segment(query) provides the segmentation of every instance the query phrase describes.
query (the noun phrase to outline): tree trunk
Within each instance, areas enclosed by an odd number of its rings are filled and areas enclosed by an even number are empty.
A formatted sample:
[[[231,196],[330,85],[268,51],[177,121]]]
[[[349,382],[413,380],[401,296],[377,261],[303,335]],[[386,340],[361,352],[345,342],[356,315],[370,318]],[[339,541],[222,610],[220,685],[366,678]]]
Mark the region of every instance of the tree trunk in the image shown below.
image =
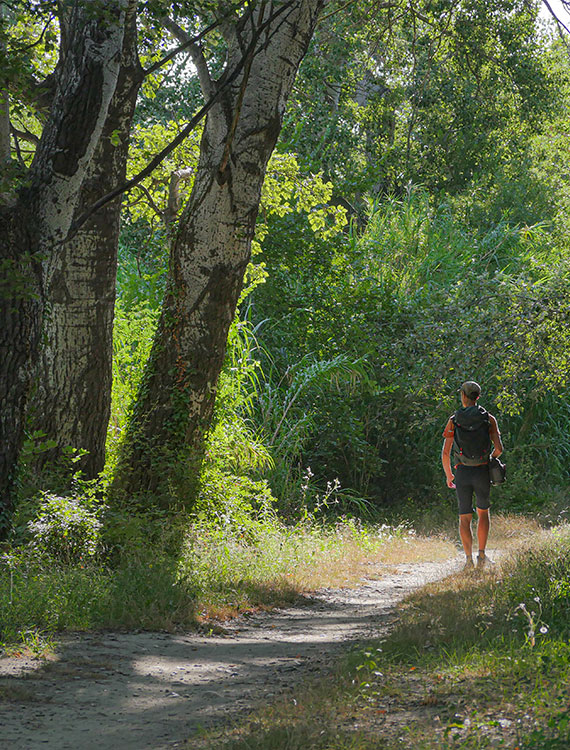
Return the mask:
[[[0,162],[6,162],[10,157],[10,129],[9,106],[9,98],[6,84],[0,79]],[[0,186],[0,191],[4,192],[6,186]],[[0,46],[0,55],[2,51]]]
[[[0,76],[0,169],[2,165],[1,163],[9,159],[11,154],[10,147],[10,120],[9,105],[8,82],[3,76]],[[2,58],[6,55],[5,44],[3,40],[4,34],[4,9],[0,4],[0,55]],[[0,192],[5,191],[5,186],[0,185]]]
[[[29,409],[33,429],[57,444],[55,448],[38,456],[38,468],[50,468],[66,447],[88,451],[77,465],[86,478],[93,478],[103,469],[107,426],[110,412],[112,376],[112,331],[114,311],[120,212],[121,202],[119,198],[98,210],[71,240],[63,245],[58,253],[57,264],[45,288],[46,312],[44,316],[43,343],[36,376],[37,392]],[[125,180],[130,131],[137,95],[144,76],[137,55],[136,1],[129,0],[120,72],[101,138],[93,156],[79,199],[79,213]]]
[[[167,292],[152,352],[124,442],[114,489],[128,497],[156,496],[152,501],[168,506],[179,502],[187,506],[193,501],[203,452],[204,437],[211,423],[217,383],[224,359],[228,330],[232,322],[247,266],[266,166],[279,133],[286,102],[300,62],[308,47],[322,0],[293,0],[279,3],[259,4],[251,17],[235,24],[229,51],[227,71],[234,70],[242,53],[252,42],[252,29],[267,23],[255,49],[256,55],[247,61],[242,73],[224,93],[220,102],[208,114],[201,144],[201,153],[193,189],[172,244]],[[281,11],[267,24],[269,12]]]
[[[66,45],[58,71],[54,99],[26,184],[13,203],[0,207],[0,226],[5,241],[0,247],[0,265],[4,276],[0,302],[0,358],[3,364],[0,375],[0,536],[6,533],[13,504],[13,487],[16,466],[23,438],[25,410],[33,369],[37,360],[43,307],[42,283],[50,285],[58,253],[69,229],[87,167],[100,137],[117,80],[123,36],[124,13],[122,0],[86,5],[78,0],[65,8]]]

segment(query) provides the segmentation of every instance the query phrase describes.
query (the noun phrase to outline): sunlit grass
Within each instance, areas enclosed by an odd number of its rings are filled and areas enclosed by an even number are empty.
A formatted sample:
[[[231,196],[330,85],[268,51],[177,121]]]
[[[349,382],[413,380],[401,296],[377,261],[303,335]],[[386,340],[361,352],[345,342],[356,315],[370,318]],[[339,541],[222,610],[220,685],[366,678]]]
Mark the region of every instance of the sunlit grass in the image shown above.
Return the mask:
[[[190,536],[180,564],[180,577],[185,580],[192,580],[197,590],[198,609],[206,617],[230,616],[245,608],[293,601],[301,593],[324,587],[341,587],[356,586],[365,579],[386,575],[386,565],[409,562],[447,559],[455,554],[454,545],[440,537],[428,538],[418,537],[408,527],[362,526],[348,519],[331,525],[301,525],[291,528],[275,524],[264,529],[254,541],[235,537],[225,538],[212,531]]]
[[[347,518],[331,523],[309,521],[290,528],[272,518],[244,529],[186,522],[165,523],[163,533],[127,526],[118,551],[75,563],[59,561],[26,547],[4,555],[0,569],[0,644],[21,644],[35,633],[42,637],[68,630],[85,631],[97,628],[163,630],[191,629],[214,620],[224,620],[245,611],[292,603],[302,593],[324,587],[356,586],[368,578],[378,578],[387,573],[386,565],[424,560],[443,559],[454,555],[454,545],[440,537],[426,538],[416,536],[408,526],[365,526]]]
[[[312,519],[291,528],[270,517],[244,529],[186,522],[166,523],[162,533],[154,523],[150,535],[141,527],[122,529],[121,552],[110,559],[105,555],[73,565],[47,559],[26,548],[4,556],[0,571],[0,617],[2,624],[1,643],[23,643],[34,632],[44,636],[67,630],[89,630],[93,628],[167,630],[190,629],[213,619],[225,620],[247,610],[292,604],[301,594],[323,587],[355,587],[366,580],[381,578],[399,564],[448,559],[458,554],[457,530],[419,535],[408,524],[367,526],[346,518],[330,524]],[[535,523],[513,517],[498,516],[493,518],[492,543],[496,546],[515,546],[522,538],[527,545],[529,530],[537,528]],[[458,579],[456,587],[467,587],[464,594],[457,590],[453,607],[470,606],[471,582]],[[434,623],[440,623],[445,603],[434,617]]]

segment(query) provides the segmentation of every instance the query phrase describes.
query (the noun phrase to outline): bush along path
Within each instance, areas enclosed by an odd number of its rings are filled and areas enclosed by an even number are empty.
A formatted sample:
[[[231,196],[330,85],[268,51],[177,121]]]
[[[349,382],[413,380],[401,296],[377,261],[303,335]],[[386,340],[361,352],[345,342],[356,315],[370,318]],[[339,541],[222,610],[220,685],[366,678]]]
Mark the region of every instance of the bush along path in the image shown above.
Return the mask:
[[[370,572],[359,587],[347,589],[323,589],[300,598],[294,607],[242,616],[220,626],[207,627],[203,634],[129,633],[68,635],[59,643],[54,656],[41,661],[19,656],[0,658],[0,732],[7,747],[17,750],[51,747],[61,750],[139,750],[184,747],[204,730],[225,724],[241,713],[276,700],[278,695],[316,675],[325,682],[338,658],[352,645],[388,632],[396,604],[409,593],[431,581],[437,581],[461,569],[463,558],[459,556],[445,561],[390,565],[370,564]]]

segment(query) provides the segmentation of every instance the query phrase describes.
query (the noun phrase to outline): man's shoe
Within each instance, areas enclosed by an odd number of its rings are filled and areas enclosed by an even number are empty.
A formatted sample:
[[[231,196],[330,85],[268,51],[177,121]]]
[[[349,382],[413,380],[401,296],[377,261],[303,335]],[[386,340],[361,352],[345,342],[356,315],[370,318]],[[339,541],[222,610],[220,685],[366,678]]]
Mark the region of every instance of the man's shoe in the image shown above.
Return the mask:
[[[482,555],[480,554],[477,555],[477,564],[476,566],[478,570],[484,569],[486,567],[494,565],[494,563],[484,552]]]

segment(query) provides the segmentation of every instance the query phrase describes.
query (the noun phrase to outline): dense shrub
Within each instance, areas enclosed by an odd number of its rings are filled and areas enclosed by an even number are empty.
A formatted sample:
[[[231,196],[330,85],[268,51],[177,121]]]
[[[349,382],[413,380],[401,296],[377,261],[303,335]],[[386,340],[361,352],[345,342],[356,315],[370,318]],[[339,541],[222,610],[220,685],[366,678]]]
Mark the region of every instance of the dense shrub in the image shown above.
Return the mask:
[[[271,443],[275,424],[286,424],[270,479],[279,493],[292,491],[282,477],[293,477],[298,483],[307,465],[323,484],[338,476],[342,485],[382,506],[411,496],[431,502],[445,492],[439,458],[443,425],[458,405],[456,390],[465,378],[483,383],[482,403],[499,418],[509,462],[509,483],[502,491],[503,502],[528,509],[542,504],[551,486],[567,482],[570,423],[567,376],[570,342],[567,332],[570,315],[570,265],[541,226],[518,228],[502,220],[480,234],[456,217],[449,204],[433,202],[423,190],[413,190],[401,200],[394,199],[371,205],[367,226],[326,244],[283,219],[265,244],[268,281],[254,292],[253,319],[259,321],[257,334],[262,371],[256,420]],[[304,372],[321,370],[343,356],[345,364],[359,363],[360,374],[343,387],[338,377],[307,379],[304,387],[296,388]]]

